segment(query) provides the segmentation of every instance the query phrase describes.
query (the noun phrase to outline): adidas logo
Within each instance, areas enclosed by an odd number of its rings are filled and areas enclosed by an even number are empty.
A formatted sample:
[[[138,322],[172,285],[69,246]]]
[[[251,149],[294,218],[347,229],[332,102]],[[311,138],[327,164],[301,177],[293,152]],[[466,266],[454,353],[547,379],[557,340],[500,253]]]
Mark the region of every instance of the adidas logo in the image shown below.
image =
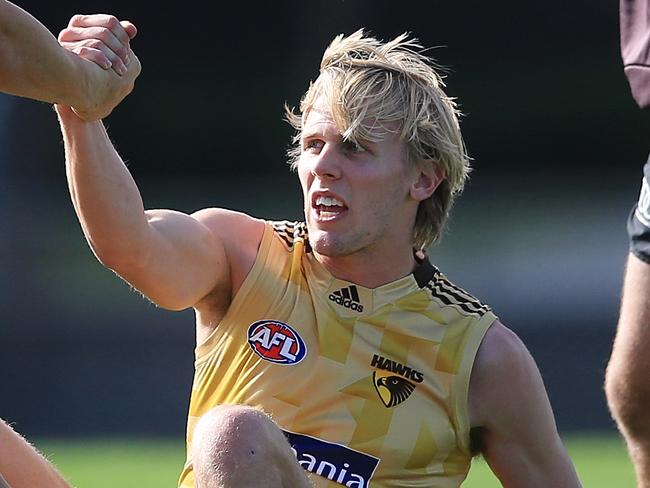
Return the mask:
[[[328,296],[329,300],[338,304],[344,307],[360,313],[363,312],[363,306],[360,301],[357,288],[355,285],[348,286],[333,292]]]

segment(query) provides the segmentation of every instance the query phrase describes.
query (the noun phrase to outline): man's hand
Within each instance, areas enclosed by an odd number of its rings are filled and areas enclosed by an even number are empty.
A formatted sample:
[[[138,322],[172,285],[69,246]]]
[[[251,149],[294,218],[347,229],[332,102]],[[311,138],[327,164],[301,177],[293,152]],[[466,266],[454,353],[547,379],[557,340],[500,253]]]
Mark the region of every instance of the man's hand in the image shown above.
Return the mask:
[[[116,73],[120,75],[126,74],[128,65],[130,61],[128,54],[130,47],[130,40],[134,38],[137,33],[136,27],[128,21],[120,21],[112,15],[97,14],[93,15],[76,15],[71,18],[67,27],[59,33],[58,40],[62,46],[71,51],[105,69],[113,68]]]
[[[128,21],[120,21],[112,15],[97,14],[93,15],[76,15],[71,18],[67,28],[61,31],[58,37],[60,44],[69,51],[94,64],[84,64],[83,68],[86,81],[86,103],[82,106],[73,106],[74,112],[84,120],[96,120],[106,117],[133,89],[135,80],[141,71],[141,64],[130,47],[130,41],[137,33],[136,27]]]

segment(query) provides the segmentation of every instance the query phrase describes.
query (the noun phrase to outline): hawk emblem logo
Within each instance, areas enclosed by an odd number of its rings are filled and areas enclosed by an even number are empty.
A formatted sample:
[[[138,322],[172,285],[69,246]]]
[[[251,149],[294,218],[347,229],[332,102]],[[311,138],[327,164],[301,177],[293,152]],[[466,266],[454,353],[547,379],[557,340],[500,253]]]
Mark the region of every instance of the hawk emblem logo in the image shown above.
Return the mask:
[[[405,401],[415,389],[415,385],[401,376],[388,374],[383,372],[373,371],[373,383],[380,398],[387,408],[395,407]]]

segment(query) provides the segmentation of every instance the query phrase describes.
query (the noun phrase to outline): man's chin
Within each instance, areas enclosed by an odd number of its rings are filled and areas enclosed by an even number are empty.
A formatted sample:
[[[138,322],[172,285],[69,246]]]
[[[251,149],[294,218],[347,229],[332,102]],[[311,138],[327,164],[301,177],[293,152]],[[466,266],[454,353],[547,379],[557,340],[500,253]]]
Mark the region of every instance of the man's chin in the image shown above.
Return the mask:
[[[309,232],[309,243],[312,251],[320,255],[333,258],[344,256],[350,253],[349,246],[346,246],[341,240],[337,239],[329,233],[321,231]]]

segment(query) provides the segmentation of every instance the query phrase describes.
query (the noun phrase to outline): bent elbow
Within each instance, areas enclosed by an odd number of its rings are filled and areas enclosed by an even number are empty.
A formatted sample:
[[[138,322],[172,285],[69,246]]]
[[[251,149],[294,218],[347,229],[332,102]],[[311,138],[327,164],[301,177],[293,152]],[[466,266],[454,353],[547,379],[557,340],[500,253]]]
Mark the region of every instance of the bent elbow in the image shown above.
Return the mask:
[[[148,259],[148,253],[142,249],[134,248],[127,248],[117,245],[98,245],[91,242],[90,246],[97,260],[105,267],[114,271],[120,275],[127,273],[132,270],[144,267]]]

